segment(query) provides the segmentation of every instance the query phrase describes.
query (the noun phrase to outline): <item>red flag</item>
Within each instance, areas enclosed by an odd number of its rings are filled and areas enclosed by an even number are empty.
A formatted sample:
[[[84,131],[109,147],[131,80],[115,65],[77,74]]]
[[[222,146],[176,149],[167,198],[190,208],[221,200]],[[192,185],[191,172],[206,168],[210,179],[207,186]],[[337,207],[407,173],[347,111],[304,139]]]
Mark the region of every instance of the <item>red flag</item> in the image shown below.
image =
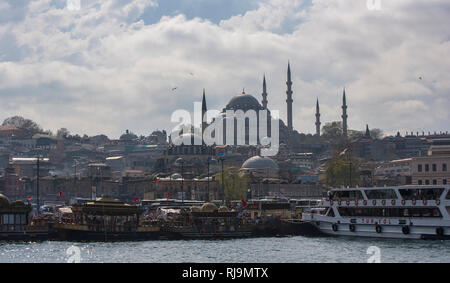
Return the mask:
[[[241,202],[242,207],[246,207],[247,205],[247,204],[243,198],[242,197]]]
[[[156,179],[156,182],[160,182],[160,178],[158,176]]]
[[[135,203],[137,203],[139,200],[136,196],[133,201]]]
[[[30,196],[26,199],[29,201],[31,201],[32,197]]]
[[[61,198],[62,195],[62,191],[59,191],[58,198]]]

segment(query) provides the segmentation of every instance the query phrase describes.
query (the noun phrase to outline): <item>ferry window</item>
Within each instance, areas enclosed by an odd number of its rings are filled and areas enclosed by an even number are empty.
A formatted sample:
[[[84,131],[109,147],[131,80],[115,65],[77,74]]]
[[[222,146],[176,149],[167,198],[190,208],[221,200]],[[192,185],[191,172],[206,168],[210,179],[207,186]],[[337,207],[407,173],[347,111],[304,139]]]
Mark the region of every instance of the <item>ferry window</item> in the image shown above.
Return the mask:
[[[422,164],[419,164],[418,167],[418,172],[422,172]]]
[[[4,214],[3,217],[3,222],[2,220],[3,224],[9,224],[9,219],[8,214]]]
[[[436,164],[432,164],[432,171],[435,172],[437,171],[437,165]]]
[[[8,217],[9,215],[9,221],[8,219],[9,224],[14,224],[14,214],[9,214]]]
[[[423,183],[423,181],[422,180],[418,180],[418,185],[422,185]]]
[[[366,190],[365,192],[369,200],[370,199],[396,199],[397,197],[394,190],[388,189],[378,189],[376,190]]]

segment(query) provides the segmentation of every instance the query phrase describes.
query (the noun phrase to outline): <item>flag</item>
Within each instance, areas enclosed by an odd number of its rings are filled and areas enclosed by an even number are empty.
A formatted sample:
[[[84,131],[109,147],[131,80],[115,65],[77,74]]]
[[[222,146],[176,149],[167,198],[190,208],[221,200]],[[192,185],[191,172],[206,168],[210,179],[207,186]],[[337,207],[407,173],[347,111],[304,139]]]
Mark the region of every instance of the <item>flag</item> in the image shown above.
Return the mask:
[[[31,201],[32,197],[30,195],[27,199],[27,201]]]
[[[241,202],[242,207],[246,207],[247,205],[247,204],[243,198],[242,197]]]
[[[58,198],[60,199],[62,195],[62,191],[59,191]]]
[[[133,201],[135,203],[137,203],[139,200],[136,196]]]
[[[160,182],[160,178],[158,176],[156,179],[156,182]]]

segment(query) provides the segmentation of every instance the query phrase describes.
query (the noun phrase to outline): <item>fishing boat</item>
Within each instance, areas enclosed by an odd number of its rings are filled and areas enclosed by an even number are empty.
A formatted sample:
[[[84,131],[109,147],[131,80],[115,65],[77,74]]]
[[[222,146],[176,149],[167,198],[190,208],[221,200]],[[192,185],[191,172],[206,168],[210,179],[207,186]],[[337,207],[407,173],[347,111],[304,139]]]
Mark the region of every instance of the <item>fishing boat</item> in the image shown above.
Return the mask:
[[[248,222],[239,211],[231,211],[225,206],[218,207],[212,203],[206,203],[199,207],[193,206],[187,209],[178,209],[170,208],[170,212],[172,216],[164,219],[161,229],[161,235],[170,239],[215,239],[251,237],[254,229],[254,224]]]
[[[302,219],[317,227],[320,231],[328,235],[388,238],[415,239],[450,239],[450,185],[432,186],[422,186],[408,185],[406,186],[398,186],[374,188],[360,188],[334,189],[329,192],[328,199],[321,201],[322,212],[318,213],[314,211],[302,214]]]
[[[66,214],[55,221],[54,228],[57,240],[94,241],[108,241],[131,240],[145,240],[158,239],[160,232],[159,226],[152,223],[142,223],[140,218],[142,213],[142,208],[136,205],[131,205],[109,197],[103,197],[96,200],[82,204],[74,204],[71,208],[72,214]]]

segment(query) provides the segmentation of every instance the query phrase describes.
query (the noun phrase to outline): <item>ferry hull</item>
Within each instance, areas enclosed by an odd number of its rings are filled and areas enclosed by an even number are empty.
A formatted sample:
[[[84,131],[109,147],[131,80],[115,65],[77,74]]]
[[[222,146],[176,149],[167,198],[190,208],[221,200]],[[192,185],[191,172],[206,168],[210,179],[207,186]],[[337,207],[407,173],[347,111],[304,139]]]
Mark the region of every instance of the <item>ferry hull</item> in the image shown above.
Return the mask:
[[[404,233],[402,229],[405,226],[397,225],[378,225],[382,228],[377,233],[377,225],[373,224],[354,224],[354,230],[350,230],[350,224],[337,224],[337,231],[333,230],[333,223],[323,222],[312,222],[311,224],[313,225],[324,234],[332,236],[341,236],[356,237],[377,238],[400,239],[418,239],[441,240],[450,240],[450,228],[443,228],[443,234],[441,235],[436,234],[436,227],[424,226],[408,226],[408,233]]]

